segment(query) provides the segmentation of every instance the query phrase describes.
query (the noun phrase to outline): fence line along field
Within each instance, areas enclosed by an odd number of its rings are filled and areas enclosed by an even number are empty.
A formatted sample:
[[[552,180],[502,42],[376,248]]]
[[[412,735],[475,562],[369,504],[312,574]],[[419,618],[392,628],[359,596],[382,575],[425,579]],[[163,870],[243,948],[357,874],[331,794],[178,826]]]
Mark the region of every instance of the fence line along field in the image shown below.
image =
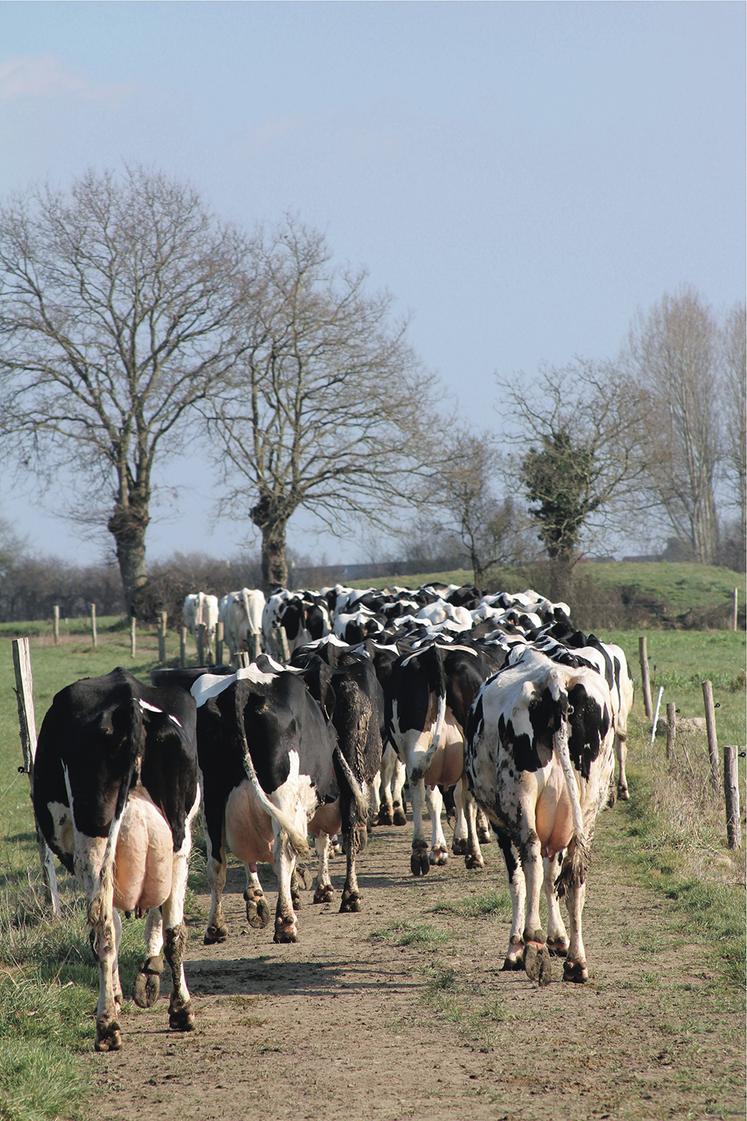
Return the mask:
[[[588,985],[535,985],[521,972],[501,972],[511,913],[503,859],[495,842],[484,846],[485,870],[468,871],[458,856],[419,879],[410,874],[410,829],[378,825],[357,863],[364,908],[357,914],[337,913],[346,858],[331,860],[334,901],[314,905],[310,888],[301,890],[300,941],[275,945],[271,929],[247,925],[242,865],[229,857],[224,907],[228,938],[218,945],[202,945],[209,901],[203,840],[193,849],[186,905],[189,935],[184,964],[196,1014],[196,1031],[178,1035],[165,1029],[165,1005],[141,1011],[128,998],[143,955],[143,920],[132,916],[123,923],[120,969],[125,996],[122,1051],[107,1055],[92,1054],[92,1011],[98,984],[81,897],[67,873],[59,874],[63,916],[57,923],[49,918],[21,755],[9,639],[0,660],[0,877],[0,1118],[16,1121],[49,1118],[217,1118],[237,1116],[347,1118],[355,1109],[378,1121],[421,1115],[531,1121],[551,1115],[585,1118],[733,1117],[742,1116],[743,1052],[744,879],[741,854],[728,851],[722,790],[712,791],[701,682],[712,681],[719,745],[744,746],[744,636],[730,631],[648,631],[651,692],[664,688],[659,731],[653,743],[641,700],[637,631],[605,631],[602,638],[623,647],[637,688],[628,741],[630,799],[601,813],[594,843],[584,927],[592,977]],[[57,646],[50,627],[29,626],[37,725],[62,686],[123,666],[145,683],[160,660],[157,628],[139,627],[134,658],[128,622],[99,617],[94,649],[87,620],[62,626]],[[675,750],[667,758],[666,704],[677,706]],[[178,635],[167,635],[166,663],[179,664]],[[269,864],[259,870],[270,897],[277,888]],[[561,961],[552,964],[553,980],[562,976]]]

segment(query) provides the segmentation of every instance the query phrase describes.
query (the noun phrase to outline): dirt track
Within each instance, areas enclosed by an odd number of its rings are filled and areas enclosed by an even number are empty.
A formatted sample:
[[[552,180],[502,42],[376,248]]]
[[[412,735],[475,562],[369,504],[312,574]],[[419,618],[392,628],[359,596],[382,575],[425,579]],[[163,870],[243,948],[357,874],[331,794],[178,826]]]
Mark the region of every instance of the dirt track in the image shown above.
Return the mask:
[[[625,876],[614,855],[622,842],[619,806],[601,817],[585,915],[585,938],[592,981],[584,987],[555,982],[542,990],[521,974],[500,972],[509,927],[503,917],[433,912],[440,905],[473,903],[505,880],[496,845],[486,846],[486,872],[466,872],[461,858],[417,881],[409,874],[409,829],[379,829],[359,863],[365,910],[357,915],[338,915],[343,859],[333,861],[336,902],[316,907],[304,891],[299,944],[273,946],[271,926],[257,932],[246,927],[240,870],[230,872],[225,908],[231,936],[222,946],[202,946],[203,920],[191,925],[187,973],[198,1020],[194,1034],[169,1034],[165,999],[146,1012],[130,1004],[122,1019],[124,1047],[117,1055],[91,1055],[96,1120],[216,1121],[309,1119],[386,1121],[425,1116],[431,1121],[519,1121],[743,1117],[743,1021],[740,1009],[666,903]]]

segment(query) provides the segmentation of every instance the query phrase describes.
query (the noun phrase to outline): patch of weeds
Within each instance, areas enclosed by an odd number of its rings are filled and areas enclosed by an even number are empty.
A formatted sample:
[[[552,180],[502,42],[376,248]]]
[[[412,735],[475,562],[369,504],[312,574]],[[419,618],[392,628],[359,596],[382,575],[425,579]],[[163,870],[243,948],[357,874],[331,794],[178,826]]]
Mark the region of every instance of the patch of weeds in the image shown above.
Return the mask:
[[[450,941],[448,932],[427,924],[416,924],[408,922],[393,922],[384,927],[372,932],[368,937],[372,940],[385,940],[399,946],[418,945],[440,945]]]

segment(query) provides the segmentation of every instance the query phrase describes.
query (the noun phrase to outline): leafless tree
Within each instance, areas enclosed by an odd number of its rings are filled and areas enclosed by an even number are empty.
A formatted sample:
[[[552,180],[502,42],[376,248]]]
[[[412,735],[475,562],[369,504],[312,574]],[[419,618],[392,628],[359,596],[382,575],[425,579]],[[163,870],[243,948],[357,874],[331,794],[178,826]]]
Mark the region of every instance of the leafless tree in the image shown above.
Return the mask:
[[[737,507],[740,530],[739,537],[743,547],[747,536],[746,514],[747,510],[747,403],[746,323],[745,304],[734,306],[726,319],[722,335],[722,348],[724,376],[724,396],[723,400],[725,465],[727,476],[733,487],[733,503]]]
[[[565,596],[582,542],[596,539],[619,523],[624,507],[637,493],[644,466],[637,452],[635,438],[640,426],[640,398],[627,392],[616,364],[579,359],[565,368],[546,368],[529,394],[525,382],[499,382],[500,396],[498,410],[510,430],[505,438],[514,451],[511,461],[513,478],[526,496],[537,532],[550,558],[551,594]]]
[[[435,440],[430,462],[435,466],[430,486],[424,493],[423,509],[430,515],[432,527],[437,527],[444,542],[455,539],[472,569],[475,585],[482,587],[489,569],[499,564],[507,565],[525,562],[530,559],[525,517],[513,497],[499,497],[497,484],[501,480],[503,451],[492,433],[476,431],[467,425],[443,421],[438,427],[441,441]],[[432,529],[429,535],[432,539],[436,536]],[[437,521],[431,519],[435,512]]]
[[[694,290],[686,288],[673,295],[665,295],[647,314],[639,316],[629,335],[629,351],[633,381],[645,398],[641,445],[647,466],[645,474],[647,492],[665,514],[676,535],[691,545],[695,559],[703,563],[713,563],[717,554],[718,532],[715,491],[721,453],[721,402],[719,332],[712,311]]]
[[[228,500],[235,510],[239,504],[261,533],[264,587],[287,584],[286,527],[294,512],[303,507],[339,534],[360,515],[389,524],[414,491],[425,453],[417,438],[419,425],[427,416],[433,380],[422,373],[405,337],[405,324],[393,320],[390,296],[367,293],[365,272],[335,268],[324,236],[289,217],[277,230],[258,232],[247,253],[243,356],[222,393],[205,403],[230,486]]]
[[[128,609],[140,612],[146,583],[145,548],[155,463],[178,451],[191,409],[229,369],[234,357],[234,318],[242,253],[238,236],[211,216],[194,190],[162,175],[129,168],[122,175],[86,173],[66,193],[42,187],[27,197],[10,200],[0,211],[0,425],[6,445],[31,462],[71,470],[89,508],[106,510],[107,528],[113,536]]]

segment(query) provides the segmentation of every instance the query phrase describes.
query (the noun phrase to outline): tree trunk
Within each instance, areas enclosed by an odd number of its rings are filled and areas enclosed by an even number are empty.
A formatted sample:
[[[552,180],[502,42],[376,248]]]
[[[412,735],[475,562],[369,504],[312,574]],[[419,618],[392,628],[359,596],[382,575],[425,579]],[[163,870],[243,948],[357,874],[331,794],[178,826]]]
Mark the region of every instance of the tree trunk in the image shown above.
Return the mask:
[[[145,561],[145,536],[149,520],[146,510],[132,505],[124,508],[118,504],[108,522],[108,528],[115,540],[116,552],[122,583],[127,613],[137,618],[144,618],[147,613],[147,573]]]
[[[261,556],[262,578],[263,590],[266,595],[279,586],[287,588],[288,574],[288,568],[286,558],[286,521],[263,524],[260,528],[262,533]]]
[[[549,595],[553,600],[558,601],[568,602],[571,594],[571,585],[574,560],[570,554],[563,552],[550,557],[549,573],[550,579]]]

